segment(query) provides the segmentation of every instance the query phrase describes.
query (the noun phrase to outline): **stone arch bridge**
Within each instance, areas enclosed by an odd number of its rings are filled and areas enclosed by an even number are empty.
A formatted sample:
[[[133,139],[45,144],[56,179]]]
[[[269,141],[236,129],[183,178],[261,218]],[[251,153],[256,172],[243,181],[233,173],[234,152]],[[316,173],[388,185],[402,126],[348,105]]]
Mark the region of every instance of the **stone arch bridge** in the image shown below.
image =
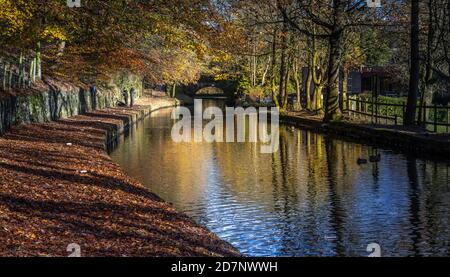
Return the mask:
[[[217,81],[210,77],[202,77],[197,83],[184,86],[184,91],[190,96],[196,98],[226,98],[230,99],[234,98],[238,85],[237,81],[223,80],[225,81]]]

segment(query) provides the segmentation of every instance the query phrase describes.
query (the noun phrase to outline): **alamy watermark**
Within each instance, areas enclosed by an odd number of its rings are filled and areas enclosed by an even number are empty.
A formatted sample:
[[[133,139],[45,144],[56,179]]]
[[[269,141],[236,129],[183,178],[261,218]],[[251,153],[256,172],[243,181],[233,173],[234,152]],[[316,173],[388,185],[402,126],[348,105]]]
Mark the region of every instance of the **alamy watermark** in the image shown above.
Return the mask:
[[[381,0],[367,0],[367,6],[371,8],[379,8],[383,5],[381,5]]]
[[[368,258],[369,257],[373,257],[378,258],[382,256],[381,250],[381,246],[377,243],[372,243],[367,246],[366,250],[369,254]]]
[[[81,246],[79,244],[75,243],[72,243],[68,245],[66,250],[69,254],[68,257],[81,257]]]
[[[78,7],[77,8],[81,7],[81,0],[67,0],[67,6],[70,8]]]
[[[171,134],[173,141],[177,143],[188,142],[206,142],[210,143],[214,142],[219,143],[250,142],[255,143],[259,142],[261,145],[260,151],[264,154],[274,153],[278,151],[279,147],[279,112],[278,108],[271,108],[270,110],[264,107],[257,109],[253,107],[245,109],[241,107],[236,108],[232,107],[227,107],[225,112],[218,107],[209,107],[203,110],[203,101],[197,98],[194,103],[194,117],[191,113],[191,110],[185,107],[180,107],[172,111],[172,119],[178,120],[173,126]],[[204,125],[204,120],[210,120],[205,126]],[[194,127],[192,127],[192,118]]]

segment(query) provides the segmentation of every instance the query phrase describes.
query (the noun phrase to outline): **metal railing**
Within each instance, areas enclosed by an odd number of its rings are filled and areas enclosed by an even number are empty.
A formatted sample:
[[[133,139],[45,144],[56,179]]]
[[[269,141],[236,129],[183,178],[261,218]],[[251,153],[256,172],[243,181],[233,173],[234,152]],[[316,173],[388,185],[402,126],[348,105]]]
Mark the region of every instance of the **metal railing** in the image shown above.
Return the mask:
[[[405,117],[406,109],[406,102],[402,102],[401,104],[387,103],[380,102],[378,98],[365,98],[358,96],[348,96],[345,100],[344,110],[351,116],[377,125],[379,124],[392,125],[402,125]],[[417,105],[416,110],[416,123],[421,126],[425,126],[430,131],[438,133],[449,133],[450,129],[450,106],[444,106],[434,104],[436,105]]]

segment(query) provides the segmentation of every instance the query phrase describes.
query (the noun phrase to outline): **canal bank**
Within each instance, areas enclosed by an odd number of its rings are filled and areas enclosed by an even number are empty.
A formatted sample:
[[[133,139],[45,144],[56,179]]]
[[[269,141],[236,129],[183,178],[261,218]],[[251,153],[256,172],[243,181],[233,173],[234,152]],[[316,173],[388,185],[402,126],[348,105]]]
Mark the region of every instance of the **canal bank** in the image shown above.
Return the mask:
[[[127,176],[119,166],[112,161],[105,151],[108,144],[114,143],[122,132],[129,126],[157,109],[177,105],[174,100],[162,98],[149,98],[143,97],[134,108],[112,107],[86,112],[82,114],[49,122],[34,123],[20,126],[11,126],[10,131],[0,138],[0,256],[67,256],[79,246],[81,256],[235,256],[240,255],[237,250],[185,215],[177,211],[170,205],[146,189],[143,185]]]
[[[395,150],[401,150],[429,157],[447,159],[450,157],[450,136],[445,134],[436,134],[415,129],[410,129],[399,126],[372,125],[368,124],[354,123],[348,121],[334,122],[325,124],[318,116],[306,115],[286,112],[280,115],[280,121],[285,124],[293,125],[301,128],[324,133],[341,137],[362,143],[385,147]]]

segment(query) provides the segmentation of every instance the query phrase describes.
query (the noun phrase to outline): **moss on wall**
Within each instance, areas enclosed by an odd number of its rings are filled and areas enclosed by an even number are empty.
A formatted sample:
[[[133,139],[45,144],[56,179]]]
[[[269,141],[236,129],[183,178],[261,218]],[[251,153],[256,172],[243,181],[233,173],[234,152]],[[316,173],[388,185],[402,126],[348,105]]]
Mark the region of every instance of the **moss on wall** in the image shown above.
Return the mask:
[[[95,108],[100,109],[117,105],[118,101],[122,99],[122,90],[125,88],[129,90],[133,87],[138,91],[138,97],[142,96],[142,80],[139,76],[122,73],[112,78],[109,84],[104,84],[98,85],[96,99],[94,99],[89,89],[73,86],[69,89],[62,87],[55,86],[49,87],[44,91],[40,91],[28,96],[16,96],[7,98],[0,100],[0,134],[3,134],[13,126],[30,123],[46,122],[65,118],[91,111]]]

